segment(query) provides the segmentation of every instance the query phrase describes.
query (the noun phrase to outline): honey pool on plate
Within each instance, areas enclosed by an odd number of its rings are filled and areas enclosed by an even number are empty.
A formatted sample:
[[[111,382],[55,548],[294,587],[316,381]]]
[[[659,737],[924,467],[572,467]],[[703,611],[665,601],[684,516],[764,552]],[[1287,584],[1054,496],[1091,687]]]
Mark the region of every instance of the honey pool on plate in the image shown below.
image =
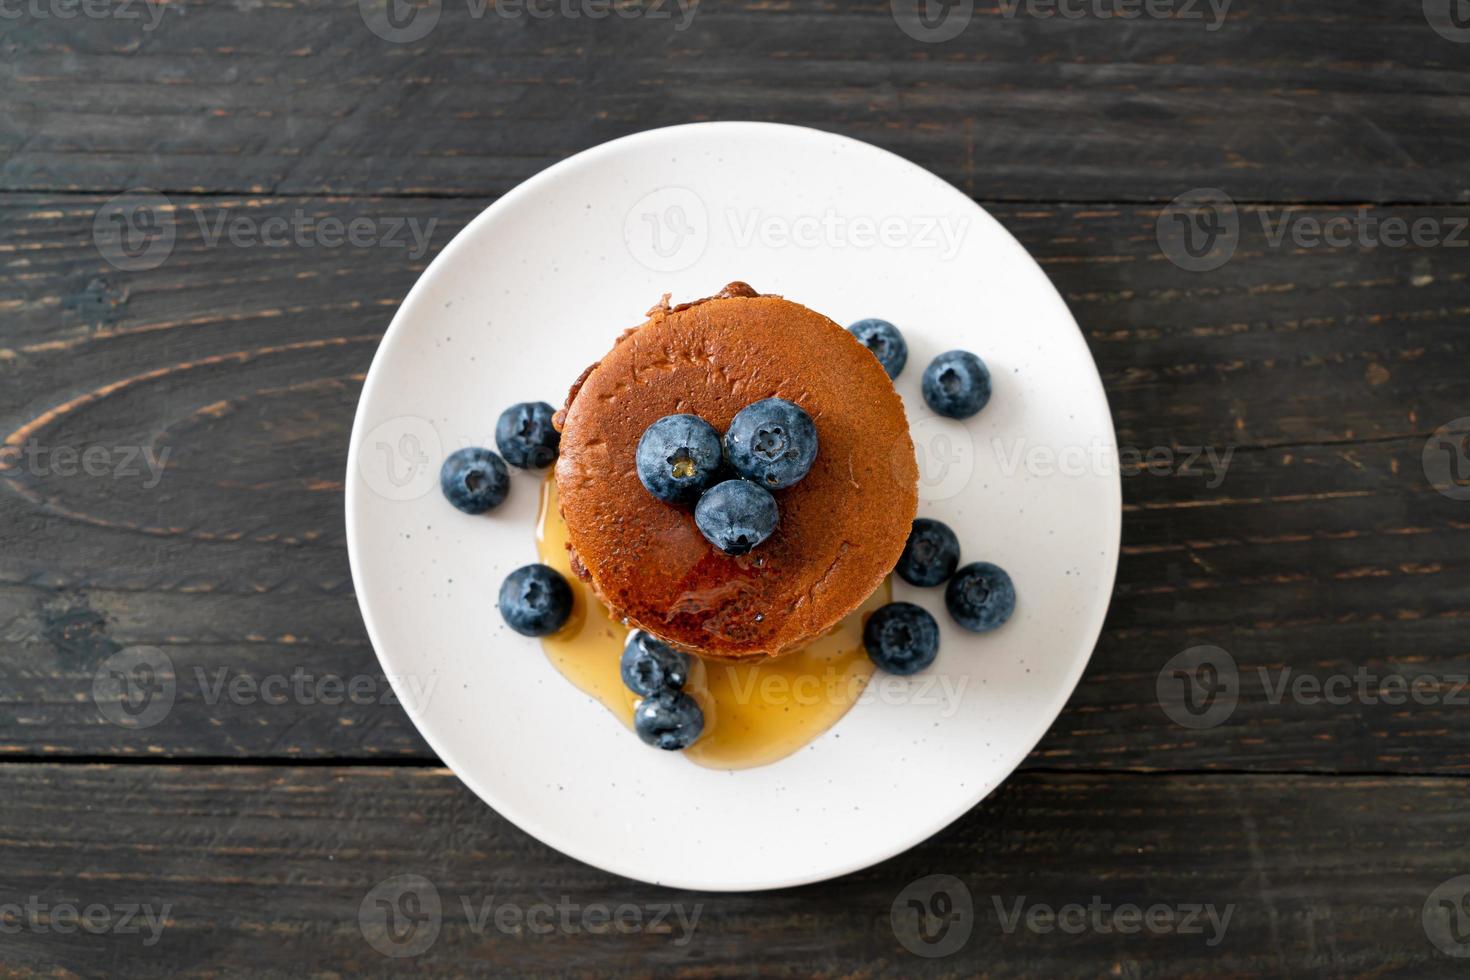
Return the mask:
[[[724,769],[748,768],[774,762],[802,748],[841,718],[860,697],[875,669],[862,646],[862,628],[866,616],[891,600],[891,585],[887,581],[855,612],[803,650],[761,663],[733,664],[694,658],[685,690],[697,700],[706,718],[703,735],[681,754],[702,766]],[[573,684],[602,703],[631,730],[634,707],[638,699],[622,682],[618,663],[630,629],[612,618],[603,604],[570,569],[565,525],[558,509],[555,481],[549,475],[543,485],[536,535],[539,560],[560,572],[573,588],[574,610],[564,629],[542,641],[549,660]]]

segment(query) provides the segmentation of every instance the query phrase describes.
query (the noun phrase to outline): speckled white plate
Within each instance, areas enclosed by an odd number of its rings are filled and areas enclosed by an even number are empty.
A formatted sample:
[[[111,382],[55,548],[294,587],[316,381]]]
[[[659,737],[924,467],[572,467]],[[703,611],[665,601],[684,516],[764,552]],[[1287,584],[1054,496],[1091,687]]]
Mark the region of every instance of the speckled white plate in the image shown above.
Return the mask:
[[[1119,547],[1120,499],[1114,432],[1096,368],[1069,310],[1035,262],[995,219],[941,179],[874,146],[809,129],[757,123],[710,123],[649,131],[588,150],[535,176],[488,208],[442,251],[400,306],[367,378],[352,438],[347,479],[347,532],[357,594],[374,647],[414,722],[439,755],[487,803],[533,836],[587,863],[647,882],[707,890],[763,889],[817,881],[865,867],[911,847],[965,813],[1012,772],[1055,719],[1084,669],[1108,607]],[[970,635],[949,623],[939,590],[896,589],[934,612],[943,629],[936,665],[912,680],[884,678],[831,730],[798,753],[768,767],[719,772],[644,746],[606,710],[557,674],[538,646],[503,626],[494,601],[506,573],[536,558],[533,536],[539,478],[516,471],[509,502],[488,517],[463,517],[441,499],[436,476],[443,455],[466,444],[493,445],[493,425],[502,408],[522,399],[561,403],[571,382],[666,291],[677,301],[705,296],[737,278],[809,306],[844,324],[872,315],[895,321],[910,343],[910,362],[896,384],[908,407],[922,472],[920,514],[948,521],[961,538],[965,561],[986,559],[1008,568],[1019,592],[1014,619],[993,635]],[[919,396],[919,376],[931,357],[952,347],[973,350],[991,366],[995,392],[988,407],[965,424],[934,418]]]

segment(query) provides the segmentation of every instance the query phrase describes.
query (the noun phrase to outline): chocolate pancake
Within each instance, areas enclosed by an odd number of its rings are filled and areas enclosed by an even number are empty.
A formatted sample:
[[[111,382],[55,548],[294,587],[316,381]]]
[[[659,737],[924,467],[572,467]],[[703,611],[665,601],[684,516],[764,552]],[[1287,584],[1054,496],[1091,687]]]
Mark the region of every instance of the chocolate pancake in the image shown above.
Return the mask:
[[[586,578],[614,615],[682,647],[713,658],[743,659],[788,653],[825,632],[860,605],[893,569],[904,547],[917,507],[917,466],[902,402],[875,356],[838,324],[806,307],[734,282],[715,297],[670,308],[667,295],[647,322],[626,332],[607,355],[579,378],[556,422],[563,431],[555,474],[574,569]],[[773,536],[745,556],[729,557],[708,543],[695,525],[691,509],[663,503],[646,491],[636,474],[635,449],[646,426],[666,415],[692,412],[724,432],[739,409],[767,397],[782,397],[803,407],[815,421],[819,444],[815,465],[800,483],[775,493],[781,520]]]

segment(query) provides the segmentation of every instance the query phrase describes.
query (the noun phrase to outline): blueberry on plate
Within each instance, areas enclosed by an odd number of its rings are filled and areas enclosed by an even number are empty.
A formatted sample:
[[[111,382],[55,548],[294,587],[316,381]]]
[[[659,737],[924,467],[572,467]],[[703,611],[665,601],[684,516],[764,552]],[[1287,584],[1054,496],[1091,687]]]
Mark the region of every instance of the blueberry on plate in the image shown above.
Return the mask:
[[[897,328],[886,320],[875,318],[865,318],[854,323],[847,328],[864,346],[874,353],[890,379],[895,379],[906,365],[908,353],[906,342]]]
[[[543,564],[532,564],[520,568],[510,574],[502,585],[499,595],[499,606],[506,623],[519,634],[533,637],[549,635],[559,630],[569,618],[573,607],[573,596],[568,583],[555,569]]]
[[[935,660],[939,646],[939,631],[937,622],[925,609],[911,603],[895,602],[881,607],[869,617],[864,627],[863,642],[870,659],[882,670],[896,675],[910,675],[926,668]]]
[[[736,479],[722,482],[706,492],[697,503],[694,514],[696,525],[707,540],[729,556],[743,555],[770,537],[779,522],[779,507],[770,492],[751,482]]]
[[[913,523],[910,535],[895,570],[903,580],[915,586],[928,587],[943,583],[955,572],[960,556],[960,547],[956,534],[943,522],[926,518],[918,518]]]
[[[817,455],[818,443],[816,428],[809,414],[798,405],[781,398],[768,398],[748,405],[735,415],[724,437],[725,456],[736,473],[771,490],[789,487],[801,480],[809,471]]]
[[[639,702],[634,711],[634,727],[639,738],[647,744],[666,750],[682,750],[692,744],[701,735],[704,725],[704,716],[697,702],[685,692],[673,690],[663,690],[650,695]]]
[[[691,503],[715,481],[722,463],[722,452],[719,435],[709,423],[693,414],[668,415],[651,424],[640,437],[635,456],[638,477],[646,489],[658,499],[671,503]]]
[[[954,350],[939,355],[932,361],[923,374],[921,388],[924,399],[932,410],[942,416],[959,419],[967,418],[979,412],[989,401],[992,389],[990,374],[984,363],[976,356],[966,351]]]
[[[947,609],[958,624],[971,631],[984,632],[996,629],[1009,619],[1014,609],[1016,596],[1012,580],[1002,568],[987,562],[977,562],[965,566],[957,571],[947,586],[945,598]]]
[[[511,406],[502,413],[497,422],[495,436],[498,449],[508,463],[519,468],[546,468],[556,460],[559,446],[560,434],[552,424],[554,409],[546,402],[524,402]]]
[[[620,673],[626,687],[638,695],[649,696],[661,690],[681,690],[688,678],[690,663],[688,655],[675,649],[656,637],[642,630],[636,630],[629,635],[620,660]]]
[[[458,509],[469,514],[483,513],[501,504],[507,497],[510,485],[508,471],[504,460],[493,451],[476,447],[468,447],[452,453],[443,463],[440,474],[441,489],[449,502]]]

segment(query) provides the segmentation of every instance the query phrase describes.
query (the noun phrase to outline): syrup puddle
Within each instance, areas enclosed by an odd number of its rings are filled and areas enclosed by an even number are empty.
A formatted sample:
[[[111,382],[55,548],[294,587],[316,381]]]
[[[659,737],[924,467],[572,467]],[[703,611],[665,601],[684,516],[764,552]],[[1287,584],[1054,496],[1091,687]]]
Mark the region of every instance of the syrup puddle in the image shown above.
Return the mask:
[[[692,657],[691,675],[684,689],[698,701],[706,719],[703,735],[681,754],[698,764],[717,769],[742,769],[768,764],[794,753],[831,727],[859,699],[875,669],[862,646],[862,626],[867,615],[891,600],[891,583],[886,580],[872,596],[831,631],[802,650],[771,661],[737,665]],[[566,544],[567,532],[559,511],[554,479],[548,474],[543,486],[535,537],[540,560],[560,572],[573,589],[574,613],[561,631],[541,641],[554,667],[578,688],[603,703],[631,732],[633,711],[638,698],[623,685],[618,665],[629,629],[613,619],[588,586],[571,572]]]

